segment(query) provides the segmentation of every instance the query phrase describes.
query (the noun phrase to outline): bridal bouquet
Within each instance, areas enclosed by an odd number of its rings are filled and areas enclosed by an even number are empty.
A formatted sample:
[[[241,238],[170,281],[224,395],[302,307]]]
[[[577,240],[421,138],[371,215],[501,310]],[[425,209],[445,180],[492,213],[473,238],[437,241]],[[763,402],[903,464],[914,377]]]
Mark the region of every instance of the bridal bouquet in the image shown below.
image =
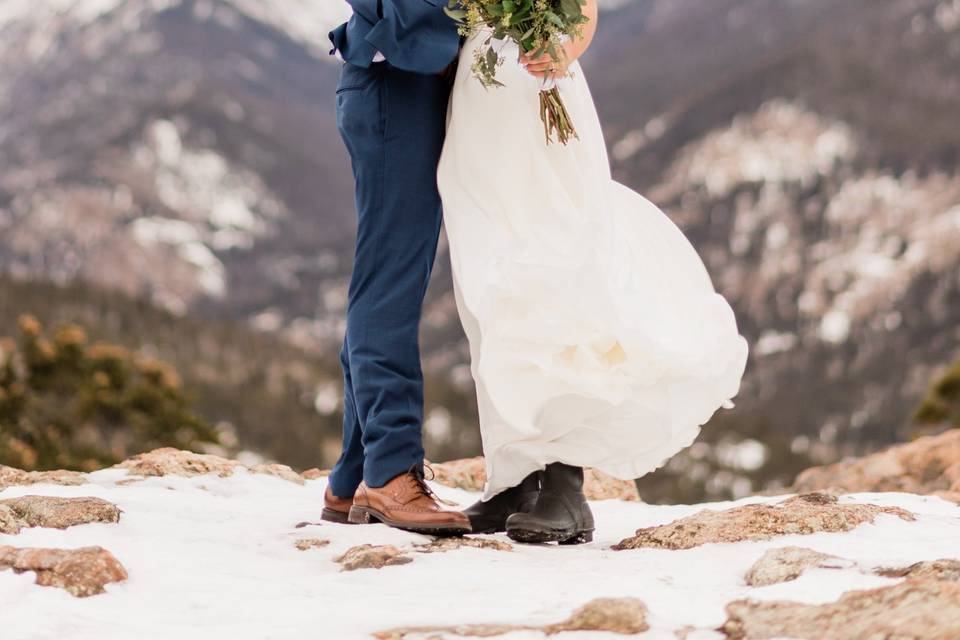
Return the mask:
[[[565,39],[580,37],[582,25],[589,21],[582,9],[587,0],[451,0],[446,14],[460,23],[460,34],[469,37],[486,27],[493,32],[476,51],[472,71],[485,87],[504,86],[496,78],[497,69],[503,62],[499,52],[493,45],[493,41],[510,40],[517,43],[521,50],[535,58],[548,54],[554,61],[561,62],[562,46]],[[571,138],[577,138],[577,132],[564,105],[554,79],[544,84],[540,94],[540,112],[547,144],[552,143],[554,134],[562,144],[567,144]]]

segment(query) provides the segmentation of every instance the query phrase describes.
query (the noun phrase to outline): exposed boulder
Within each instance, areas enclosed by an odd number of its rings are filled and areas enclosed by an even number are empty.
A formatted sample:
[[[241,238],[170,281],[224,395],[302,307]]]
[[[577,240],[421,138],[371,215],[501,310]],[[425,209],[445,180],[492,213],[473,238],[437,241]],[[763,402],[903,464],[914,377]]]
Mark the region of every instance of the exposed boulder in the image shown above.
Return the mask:
[[[892,586],[869,590],[847,592],[835,603],[814,605],[791,602],[739,600],[726,605],[727,620],[720,629],[729,638],[736,640],[771,640],[777,638],[789,638],[807,640],[821,640],[825,638],[843,638],[847,640],[873,640],[883,638],[895,638],[899,640],[954,640],[960,636],[960,583],[933,580],[908,580]]]
[[[140,454],[118,464],[115,468],[125,469],[132,475],[160,477],[170,475],[188,477],[211,474],[221,477],[229,477],[239,468],[247,469],[251,473],[271,475],[302,485],[305,479],[285,465],[275,464],[263,464],[247,467],[237,461],[207,454],[202,454],[171,448],[161,448],[146,453]]]
[[[51,484],[69,486],[78,486],[87,483],[85,475],[79,472],[61,470],[40,472],[36,471],[27,472],[11,467],[0,465],[0,490],[13,486],[26,486],[38,484]]]
[[[435,475],[434,480],[440,484],[473,492],[482,492],[486,481],[484,457],[476,457],[441,463],[429,463]],[[614,478],[595,469],[586,469],[584,491],[589,500],[619,499],[629,501],[639,501],[639,494],[635,483]]]
[[[44,496],[25,496],[0,501],[0,533],[17,534],[22,528],[41,527],[64,529],[71,526],[98,522],[103,523],[114,523],[119,522],[121,511],[116,505],[101,499],[93,497],[65,498]]]
[[[301,539],[297,539],[294,543],[294,546],[301,551],[305,551],[314,548],[319,548],[328,546],[331,542],[325,539],[311,538],[305,538]]]
[[[350,548],[342,555],[334,560],[341,565],[343,571],[350,571],[368,568],[379,569],[387,566],[407,564],[413,560],[402,551],[391,545],[377,546],[366,544]]]
[[[606,500],[613,499],[636,502],[640,502],[640,497],[636,483],[628,480],[620,480],[598,470],[589,468],[585,470],[584,492],[588,500]]]
[[[861,458],[806,470],[797,477],[792,490],[799,492],[820,491],[833,489],[845,492],[869,492],[890,491],[938,495],[960,503],[960,429],[953,429],[938,435],[919,438],[911,442],[896,445],[877,453]]]
[[[900,578],[946,580],[960,583],[960,560],[952,559],[939,559],[941,560],[919,562],[903,568],[891,568],[880,569],[875,572],[885,577]]]
[[[475,492],[483,491],[486,480],[484,457],[475,457],[441,463],[425,462],[432,469],[434,476],[433,481],[443,485],[468,491]]]
[[[306,482],[303,477],[288,466],[275,463],[269,464],[260,464],[247,468],[251,473],[269,475],[298,484],[302,485]]]
[[[322,470],[318,468],[312,468],[303,472],[301,475],[304,480],[315,480],[320,478],[327,477],[330,475],[331,470]]]
[[[237,468],[242,466],[239,462],[212,455],[202,454],[171,448],[161,448],[137,455],[118,464],[116,468],[126,469],[130,473],[135,475],[159,477],[170,475],[189,477],[212,474],[222,477],[230,477]]]
[[[455,550],[466,547],[471,548],[486,549],[509,552],[513,550],[513,546],[506,542],[493,539],[473,537],[446,537],[444,538],[437,538],[428,544],[416,545],[416,551],[423,553],[437,553]]]
[[[566,621],[545,627],[545,632],[549,635],[570,631],[589,631],[608,632],[629,635],[639,634],[648,630],[649,626],[646,621],[647,609],[643,602],[635,598],[598,598],[579,608]]]
[[[837,569],[856,568],[856,563],[810,549],[799,547],[792,546],[767,550],[755,564],[746,573],[744,579],[749,586],[760,587],[794,580],[807,570],[813,568],[826,568]]]
[[[409,636],[431,634],[430,637],[441,637],[437,634],[467,637],[493,637],[522,631],[548,635],[553,635],[566,632],[578,632],[587,631],[634,635],[647,631],[650,627],[646,621],[647,609],[643,602],[635,598],[600,598],[589,602],[577,610],[566,620],[560,623],[542,626],[499,624],[479,624],[455,626],[431,626],[398,628],[375,633],[374,637],[380,640],[403,640]]]
[[[76,597],[86,597],[104,593],[105,585],[122,581],[128,577],[123,565],[110,553],[101,547],[89,547],[74,549],[17,548],[6,546],[0,546],[0,571],[10,569],[18,573],[32,571],[36,573],[36,585],[64,588]]]
[[[776,504],[752,504],[719,511],[707,509],[668,524],[636,530],[636,535],[622,541],[612,548],[619,550],[642,548],[687,549],[710,543],[727,543],[751,540],[765,540],[781,535],[802,535],[820,532],[834,532],[849,531],[862,524],[872,522],[878,514],[894,515],[908,521],[916,519],[911,513],[896,507],[884,507],[868,504],[840,504],[835,496],[814,493],[793,497]]]

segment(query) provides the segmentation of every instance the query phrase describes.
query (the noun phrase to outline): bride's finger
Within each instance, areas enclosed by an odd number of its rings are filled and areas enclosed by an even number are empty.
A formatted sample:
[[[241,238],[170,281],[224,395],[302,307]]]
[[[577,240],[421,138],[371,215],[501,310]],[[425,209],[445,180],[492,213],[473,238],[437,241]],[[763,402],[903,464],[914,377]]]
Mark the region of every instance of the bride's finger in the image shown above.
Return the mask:
[[[535,67],[531,66],[526,68],[527,73],[533,73],[538,74],[547,73],[556,70],[552,67],[546,66],[539,66]]]
[[[542,61],[530,63],[523,65],[529,70],[541,70],[554,68],[558,68],[557,63],[551,60],[545,60],[547,61]]]
[[[523,52],[520,56],[520,61],[525,64],[537,64],[548,63],[553,61],[552,57],[547,53],[542,54],[534,59],[531,55]]]

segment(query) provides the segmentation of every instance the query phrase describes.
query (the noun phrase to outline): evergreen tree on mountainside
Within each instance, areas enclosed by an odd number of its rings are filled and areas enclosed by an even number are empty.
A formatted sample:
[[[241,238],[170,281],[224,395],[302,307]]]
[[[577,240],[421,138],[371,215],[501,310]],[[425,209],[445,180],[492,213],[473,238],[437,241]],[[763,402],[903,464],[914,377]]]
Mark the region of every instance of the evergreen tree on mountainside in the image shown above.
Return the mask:
[[[82,325],[90,343],[107,342],[168,363],[182,380],[182,387],[192,401],[191,411],[216,428],[227,456],[246,450],[300,469],[331,467],[339,455],[342,438],[342,406],[317,405],[318,392],[327,398],[341,395],[342,373],[335,353],[318,352],[228,320],[200,315],[177,316],[144,300],[75,280],[61,284],[37,280],[20,280],[0,273],[0,336],[19,335],[18,320],[27,310],[45,326]],[[438,439],[426,434],[429,455],[436,461],[479,454],[479,434],[476,428],[476,407],[471,393],[454,386],[438,375],[428,376],[426,382],[427,416],[433,408],[443,408],[449,413],[450,423],[445,437]]]
[[[924,399],[915,411],[914,416],[916,422],[922,425],[941,425],[946,424],[954,428],[960,428],[960,359],[939,377],[935,381]]]
[[[0,463],[28,470],[69,469],[89,471],[114,464],[136,453],[162,446],[195,449],[218,440],[215,430],[192,411],[176,371],[163,362],[135,354],[120,346],[101,342],[89,344],[84,330],[77,325],[63,325],[47,335],[36,317],[25,315],[19,321],[19,337],[0,340]]]

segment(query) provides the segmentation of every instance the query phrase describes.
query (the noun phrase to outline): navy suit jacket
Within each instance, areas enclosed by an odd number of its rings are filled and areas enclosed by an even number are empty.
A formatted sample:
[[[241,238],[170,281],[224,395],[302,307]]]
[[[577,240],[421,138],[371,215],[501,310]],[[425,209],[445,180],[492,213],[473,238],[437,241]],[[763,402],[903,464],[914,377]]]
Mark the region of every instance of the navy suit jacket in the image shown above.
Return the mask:
[[[460,41],[456,23],[443,12],[448,0],[347,0],[355,12],[350,20],[332,31],[330,37],[334,47],[331,53],[338,51],[347,62],[365,68],[370,66],[377,51],[381,52],[392,66],[408,71],[426,74],[438,73],[447,67],[454,59],[459,51]]]

